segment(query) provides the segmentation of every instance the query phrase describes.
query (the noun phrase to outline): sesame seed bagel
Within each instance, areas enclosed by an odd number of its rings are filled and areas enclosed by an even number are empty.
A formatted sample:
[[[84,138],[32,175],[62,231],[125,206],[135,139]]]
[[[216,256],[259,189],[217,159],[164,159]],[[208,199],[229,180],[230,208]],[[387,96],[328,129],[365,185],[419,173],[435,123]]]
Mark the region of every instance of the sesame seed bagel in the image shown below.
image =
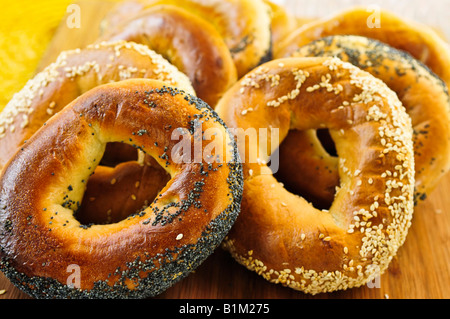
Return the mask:
[[[448,44],[431,28],[418,22],[406,20],[388,11],[382,10],[376,16],[380,22],[379,26],[371,24],[375,13],[367,11],[365,7],[356,7],[337,13],[332,16],[309,23],[292,32],[283,42],[274,54],[275,58],[281,58],[290,56],[300,47],[320,38],[336,35],[357,35],[366,37],[381,41],[397,49],[408,52],[414,57],[426,65],[450,86],[450,49]]]
[[[46,125],[30,138],[4,169],[0,177],[0,270],[17,286],[35,298],[142,298],[157,295],[186,276],[211,254],[220,243],[238,215],[242,190],[242,171],[236,146],[224,124],[206,103],[177,89],[168,87],[166,82],[144,79],[132,79],[97,87],[82,95],[49,120]],[[155,159],[170,175],[171,179],[150,205],[134,215],[111,225],[82,225],[73,217],[83,198],[85,183],[102,156],[107,143],[121,141],[134,146]],[[189,147],[198,147],[202,153],[228,160],[222,164],[204,160],[180,161],[179,139],[173,139],[173,132],[182,130]],[[208,149],[210,143],[195,135],[196,129],[211,130],[223,137],[227,147]],[[68,270],[79,268],[77,283]],[[147,132],[141,135],[132,133],[143,130]],[[173,125],[171,130],[166,129],[167,124]]]
[[[348,63],[335,58],[286,58],[272,61],[257,68],[242,79],[223,97],[216,110],[230,128],[279,130],[280,141],[263,157],[254,162],[244,156],[244,191],[240,215],[222,245],[238,262],[272,282],[311,294],[328,292],[361,286],[385,271],[405,240],[411,223],[414,205],[414,159],[411,121],[395,93],[380,80]],[[276,180],[267,164],[272,153],[292,130],[304,131],[328,127],[335,142],[339,157],[340,187],[329,211],[318,210],[300,196],[289,192]],[[247,154],[251,144],[238,143],[241,152]],[[261,152],[266,146],[259,143],[256,148]]]
[[[416,184],[415,197],[417,201],[424,200],[436,187],[444,175],[448,173],[450,168],[450,100],[446,84],[426,67],[407,53],[395,49],[381,42],[358,36],[332,36],[312,42],[298,49],[292,55],[299,57],[311,57],[320,56],[337,57],[354,65],[370,73],[384,82],[396,93],[411,118],[414,131],[413,138],[415,154]],[[329,207],[334,198],[335,188],[339,186],[338,159],[324,151],[315,132],[295,132],[289,135],[280,149],[280,157],[282,161],[278,175],[290,189],[302,194],[308,194],[312,201]],[[315,178],[322,187],[311,187],[310,178]]]
[[[108,43],[99,43],[86,48],[62,52],[54,63],[50,65],[28,82],[22,90],[15,95],[0,114],[0,170],[23,143],[28,139],[51,117],[80,95],[99,85],[134,78],[150,78],[165,81],[169,85],[180,88],[193,95],[195,94],[189,79],[161,56],[143,45],[122,41],[116,41]]]
[[[236,67],[238,76],[240,78],[255,67],[264,62],[270,60],[272,54],[271,47],[271,24],[270,7],[262,0],[213,0],[209,1],[199,0],[133,0],[120,3],[113,8],[102,23],[102,29],[107,30],[113,27],[125,19],[132,18],[133,14],[138,13],[147,7],[163,4],[176,5],[197,15],[212,24],[218,31],[221,35],[230,51]]]
[[[230,52],[221,36],[212,25],[205,20],[180,7],[169,5],[158,5],[147,9],[131,19],[123,22],[109,30],[99,41],[122,40],[144,44],[161,55],[173,64],[182,72],[188,76],[198,96],[213,108],[223,94],[237,79],[237,72]]]

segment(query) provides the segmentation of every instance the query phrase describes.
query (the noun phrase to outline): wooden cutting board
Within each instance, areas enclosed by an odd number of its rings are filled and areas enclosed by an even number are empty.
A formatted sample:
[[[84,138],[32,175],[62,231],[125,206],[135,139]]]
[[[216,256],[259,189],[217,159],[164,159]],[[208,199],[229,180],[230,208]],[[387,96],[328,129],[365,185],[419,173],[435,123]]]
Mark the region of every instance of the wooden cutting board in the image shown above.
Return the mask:
[[[181,298],[192,299],[301,299],[381,299],[385,298],[398,299],[445,299],[450,298],[450,187],[450,174],[442,182],[436,191],[416,209],[412,227],[405,244],[400,250],[387,272],[381,276],[377,285],[373,288],[365,287],[329,294],[318,295],[314,297],[269,283],[261,277],[239,265],[225,252],[219,248],[193,274],[156,298],[177,299]],[[94,42],[99,33],[99,23],[112,4],[108,2],[86,0],[78,3],[81,9],[81,27],[70,29],[64,19],[57,30],[47,52],[41,62],[39,70],[51,63],[62,50],[78,48]],[[25,299],[31,298],[13,286],[1,273],[0,275],[0,299]]]

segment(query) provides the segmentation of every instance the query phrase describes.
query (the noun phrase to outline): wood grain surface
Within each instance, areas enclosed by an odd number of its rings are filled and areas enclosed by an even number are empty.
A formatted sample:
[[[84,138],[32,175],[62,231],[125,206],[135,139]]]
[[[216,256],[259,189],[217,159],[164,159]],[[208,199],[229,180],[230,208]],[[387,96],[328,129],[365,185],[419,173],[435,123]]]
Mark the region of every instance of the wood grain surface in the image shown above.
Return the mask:
[[[212,255],[191,275],[155,299],[175,299],[339,299],[450,299],[450,208],[450,174],[440,184],[437,190],[424,202],[417,207],[407,240],[392,263],[388,271],[379,278],[379,284],[372,288],[366,286],[341,292],[311,296],[266,281],[261,277],[239,265],[225,252],[220,248]],[[93,42],[99,34],[99,22],[110,7],[111,2],[93,1],[83,1],[79,3],[81,10],[81,28],[69,29],[64,19],[56,32],[47,52],[43,58],[39,70],[55,60],[60,51],[82,47]],[[0,273],[0,299],[29,299],[31,298],[16,288]]]

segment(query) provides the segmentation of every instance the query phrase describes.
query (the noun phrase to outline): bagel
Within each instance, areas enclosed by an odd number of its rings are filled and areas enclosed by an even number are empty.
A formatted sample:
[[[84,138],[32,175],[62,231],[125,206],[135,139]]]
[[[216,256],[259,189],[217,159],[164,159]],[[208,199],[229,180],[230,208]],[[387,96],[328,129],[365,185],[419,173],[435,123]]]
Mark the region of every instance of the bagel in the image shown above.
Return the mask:
[[[157,295],[189,274],[218,246],[238,215],[242,190],[242,170],[236,146],[223,123],[206,103],[177,89],[168,87],[166,82],[144,79],[133,79],[96,87],[75,100],[53,117],[23,145],[4,169],[0,177],[0,205],[1,209],[0,230],[0,270],[18,287],[36,298],[143,298]],[[113,225],[82,225],[73,217],[82,199],[86,180],[99,161],[107,143],[113,141],[126,143],[138,148],[155,159],[170,174],[171,179],[150,205],[134,215]],[[228,160],[222,164],[204,160],[187,162],[175,160],[179,153],[178,142],[172,138],[173,130],[182,130],[189,135],[189,148],[199,141],[200,150],[206,154],[209,143],[192,135],[196,128],[220,133],[227,143],[227,148],[216,147],[210,154]],[[79,288],[68,282],[68,268],[75,265],[79,268]],[[172,125],[173,129],[167,130],[167,125]]]
[[[213,108],[223,94],[237,79],[237,72],[230,52],[221,36],[212,25],[201,18],[179,7],[171,5],[158,5],[147,9],[132,18],[118,25],[107,32],[100,38],[99,42],[123,40],[147,45],[151,49],[160,54],[174,65],[189,78],[198,96]]]
[[[268,163],[276,145],[257,161],[249,161],[246,155],[251,143],[238,143],[244,168],[244,190],[240,215],[222,245],[241,264],[270,281],[311,295],[361,286],[383,273],[405,240],[411,223],[414,207],[414,158],[411,121],[395,93],[380,80],[350,64],[335,58],[286,58],[268,62],[248,74],[227,92],[215,109],[230,129],[240,128],[245,130],[252,128],[279,129],[280,144],[291,130],[305,131],[327,127],[335,142],[339,158],[340,187],[330,209],[326,211],[316,209],[302,197],[289,192],[274,177]],[[257,150],[265,149],[258,138]]]
[[[425,64],[436,74],[446,82],[447,86],[450,86],[450,70],[447,65],[450,65],[450,52],[449,45],[442,39],[438,33],[429,27],[420,23],[403,19],[388,11],[382,10],[379,12],[380,28],[374,27],[367,22],[373,14],[362,7],[355,7],[341,12],[329,17],[312,22],[305,25],[293,32],[281,43],[278,49],[274,54],[274,58],[281,58],[290,56],[300,47],[320,38],[336,35],[357,35],[366,37],[381,41],[397,49],[408,52],[415,58]]]
[[[415,151],[416,186],[415,195],[416,203],[427,198],[450,168],[450,101],[447,87],[445,83],[421,63],[405,52],[397,50],[381,42],[363,37],[355,36],[331,36],[310,43],[298,49],[292,55],[298,57],[313,57],[318,56],[337,57],[366,71],[385,82],[398,96],[411,118],[414,131],[413,139]],[[326,208],[332,203],[336,187],[339,186],[338,159],[326,152],[320,145],[320,141],[314,132],[295,132],[287,137],[280,149],[280,169],[277,177],[285,183],[289,189],[301,194],[308,194],[308,198],[316,204]],[[313,188],[310,183],[311,178],[317,180]]]
[[[159,55],[145,46],[123,41],[118,41],[107,43],[99,43],[86,48],[62,52],[54,63],[50,65],[28,82],[22,90],[13,97],[0,114],[0,170],[23,143],[27,140],[50,118],[83,93],[99,85],[131,78],[151,78],[164,81],[169,85],[180,88],[193,95],[195,94],[189,79],[172,65]]]
[[[197,15],[212,24],[221,35],[230,51],[237,70],[238,79],[260,64],[270,60],[272,56],[271,39],[271,24],[270,7],[262,0],[213,0],[209,1],[197,0],[134,0],[118,4],[111,10],[102,23],[102,30],[106,32],[125,19],[133,18],[133,15],[151,6],[163,4],[176,5]]]

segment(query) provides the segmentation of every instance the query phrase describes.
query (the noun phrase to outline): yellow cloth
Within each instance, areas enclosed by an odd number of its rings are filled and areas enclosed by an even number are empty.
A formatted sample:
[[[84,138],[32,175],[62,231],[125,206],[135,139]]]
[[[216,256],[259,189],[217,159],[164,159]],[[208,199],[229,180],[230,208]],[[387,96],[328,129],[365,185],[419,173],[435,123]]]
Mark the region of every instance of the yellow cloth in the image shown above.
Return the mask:
[[[29,79],[33,77],[40,60],[51,40],[56,29],[67,12],[67,7],[73,3],[77,3],[77,0],[0,0],[0,108],[0,112],[16,92],[20,91]],[[110,1],[121,1],[119,0],[107,0]]]
[[[33,75],[39,61],[50,41],[55,30],[66,13],[67,6],[71,3],[71,0],[19,0],[13,1],[1,0],[0,21],[0,59],[1,63],[0,72],[0,110],[2,110],[7,103],[16,92],[20,90]]]

